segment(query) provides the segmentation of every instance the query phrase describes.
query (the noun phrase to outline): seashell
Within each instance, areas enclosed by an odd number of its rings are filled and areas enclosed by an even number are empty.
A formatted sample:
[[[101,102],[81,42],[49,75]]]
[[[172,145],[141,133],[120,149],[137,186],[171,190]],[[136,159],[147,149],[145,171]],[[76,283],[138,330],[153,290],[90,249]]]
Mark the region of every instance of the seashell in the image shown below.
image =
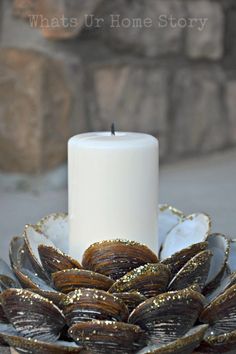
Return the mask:
[[[200,321],[204,323],[208,323],[211,327],[216,336],[221,334],[230,332],[235,330],[236,326],[236,285],[233,285],[224,292],[214,299],[211,303],[206,306],[200,316]]]
[[[50,275],[55,272],[62,270],[76,268],[81,268],[81,267],[80,263],[68,255],[67,255],[54,247],[43,245],[39,245],[38,250],[41,261],[43,267],[49,275]]]
[[[193,350],[199,346],[201,342],[208,327],[207,325],[201,325],[194,327],[189,331],[182,337],[172,342],[165,344],[155,345],[151,345],[142,349],[142,350],[137,353],[138,354],[192,354]]]
[[[236,284],[236,272],[232,272],[234,273],[228,275],[223,279],[218,287],[211,293],[206,296],[207,303],[209,303],[221,294],[231,286]]]
[[[38,289],[27,289],[34,293],[38,294],[52,302],[54,304],[61,309],[62,305],[61,305],[64,300],[65,300],[66,296],[65,294],[58,292],[54,290],[53,291],[49,291]]]
[[[160,256],[161,260],[171,256],[175,253],[179,251],[184,248],[186,248],[194,244],[205,241],[207,237],[210,232],[211,224],[210,217],[205,214],[202,213],[198,214],[193,214],[189,216],[177,225],[170,231],[166,237]]]
[[[58,339],[65,324],[65,320],[61,311],[53,303],[39,295],[27,290],[17,289],[7,289],[1,295],[1,301],[4,312],[9,321],[22,336],[28,337],[40,340],[50,341],[54,341]]]
[[[214,335],[214,332],[211,333],[212,329],[209,329],[209,334],[205,336],[205,337],[198,349],[198,351],[202,352],[203,353],[218,353],[216,354],[228,352],[229,353],[235,353],[236,347],[236,330],[231,332],[218,335]]]
[[[37,223],[37,227],[39,231],[45,235],[48,239],[52,241],[56,248],[59,249],[64,252],[67,253],[69,252],[69,232],[68,215],[65,213],[53,213],[43,218]]]
[[[115,282],[107,276],[87,270],[81,269],[69,269],[67,270],[60,271],[52,274],[52,279],[56,288],[60,291],[64,293],[68,293],[73,291],[79,288],[94,288],[102,290],[108,290],[112,285]]]
[[[192,245],[179,251],[175,253],[171,256],[161,261],[162,264],[168,265],[169,268],[174,276],[189,260],[202,251],[206,250],[207,246],[207,242],[201,242]]]
[[[103,321],[99,321],[95,321],[78,323],[72,326],[69,330],[70,335],[78,345],[84,346],[87,349],[92,351],[92,353],[103,354],[107,354],[113,352],[119,354],[130,353],[134,353],[145,345],[147,340],[145,333],[140,327],[134,325],[121,322]]]
[[[130,315],[129,322],[138,325],[148,333],[152,342],[165,343],[176,340],[184,335],[188,331],[189,331],[196,321],[200,312],[202,311],[204,298],[200,293],[189,288],[173,292],[164,293],[155,297],[148,299],[139,305]]]
[[[147,299],[146,297],[138,292],[134,291],[136,292],[130,292],[114,293],[112,294],[122,300],[126,305],[128,308],[129,312],[133,312],[131,311],[139,305],[139,304]]]
[[[156,255],[146,246],[137,242],[119,239],[114,240],[107,240],[100,242],[95,243],[90,246],[84,253],[82,263],[83,267],[90,270],[109,276],[114,279],[118,279],[133,269],[138,267],[147,263],[157,263],[158,259]]]
[[[79,347],[73,342],[57,341],[53,343],[45,342],[29,338],[25,338],[18,335],[17,333],[11,334],[7,332],[0,333],[0,338],[2,337],[7,344],[12,347],[16,349],[18,353],[39,354],[64,354],[73,353],[78,354],[76,353],[84,354],[86,353],[83,348]]]
[[[112,293],[117,292],[121,292],[138,291],[146,297],[152,297],[157,295],[166,291],[168,284],[170,280],[170,272],[167,266],[160,263],[152,264],[149,263],[134,269],[119,279],[113,284],[109,290]]]
[[[206,294],[210,292],[216,288],[219,285],[222,278],[224,274],[227,263],[227,261],[229,253],[229,241],[224,235],[217,233],[213,233],[215,234],[212,234],[207,237],[208,245],[208,249],[212,251],[213,255],[210,268],[206,282],[206,286],[204,290],[204,294]]]
[[[231,272],[232,272],[236,271],[236,239],[229,240],[230,242],[229,256],[228,257],[227,264]]]
[[[46,282],[31,271],[23,268],[21,271],[14,268],[15,273],[21,284],[23,288],[37,289],[40,290],[51,291],[53,290]]]
[[[158,233],[159,245],[159,249],[161,249],[163,243],[167,235],[174,226],[175,226],[185,218],[185,216],[182,211],[179,210],[167,204],[163,204],[165,205],[159,205],[158,224],[159,228]]]
[[[26,225],[24,233],[25,243],[25,249],[28,254],[28,259],[29,259],[36,274],[40,277],[44,279],[48,278],[44,269],[43,268],[39,254],[38,250],[38,246],[41,244],[54,247],[54,244],[47,238],[37,229],[36,225]]]
[[[176,274],[169,285],[169,290],[178,290],[183,289],[194,284],[198,284],[201,290],[203,289],[209,272],[212,255],[212,251],[206,250],[201,252],[196,255],[186,263],[182,269]]]
[[[70,326],[78,322],[90,321],[94,319],[126,322],[129,314],[127,306],[118,298],[113,295],[101,290],[93,289],[88,289],[83,288],[75,290],[74,292],[68,294],[62,302],[63,310],[68,326]]]

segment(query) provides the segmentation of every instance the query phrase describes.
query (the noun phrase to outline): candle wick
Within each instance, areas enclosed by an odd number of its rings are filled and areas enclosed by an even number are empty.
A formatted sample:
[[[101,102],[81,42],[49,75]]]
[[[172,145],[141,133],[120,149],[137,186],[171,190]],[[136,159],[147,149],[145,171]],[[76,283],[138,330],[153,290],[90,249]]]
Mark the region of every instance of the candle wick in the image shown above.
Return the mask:
[[[114,135],[115,135],[115,126],[114,121],[111,126],[111,134]]]

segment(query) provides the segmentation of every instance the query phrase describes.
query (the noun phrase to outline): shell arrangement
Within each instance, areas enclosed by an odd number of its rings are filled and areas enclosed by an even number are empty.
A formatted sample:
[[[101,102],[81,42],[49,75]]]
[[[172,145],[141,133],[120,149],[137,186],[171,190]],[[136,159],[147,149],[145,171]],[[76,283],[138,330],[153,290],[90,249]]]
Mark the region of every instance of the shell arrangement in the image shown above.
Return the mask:
[[[84,253],[81,264],[68,255],[68,222],[66,214],[52,214],[39,221],[37,225],[26,225],[23,236],[13,238],[10,245],[10,267],[0,259],[0,344],[15,348],[18,353],[59,354],[73,353],[126,354],[132,353],[143,354],[162,354],[215,353],[236,352],[236,241],[230,240],[222,234],[211,233],[211,222],[209,216],[202,213],[186,216],[180,211],[167,205],[161,205],[159,216],[159,230],[160,248],[157,255],[145,245],[123,239],[107,240],[93,244]]]

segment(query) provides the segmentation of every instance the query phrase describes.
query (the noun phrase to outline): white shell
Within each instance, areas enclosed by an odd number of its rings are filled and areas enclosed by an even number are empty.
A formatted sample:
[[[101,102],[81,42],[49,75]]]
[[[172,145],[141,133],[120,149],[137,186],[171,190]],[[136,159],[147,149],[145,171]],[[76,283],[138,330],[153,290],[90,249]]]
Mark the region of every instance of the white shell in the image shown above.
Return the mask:
[[[53,213],[43,218],[39,221],[37,225],[39,229],[45,236],[51,240],[56,247],[57,248],[66,253],[68,253],[69,249],[69,234],[68,215],[63,213]]]
[[[225,236],[221,234],[215,233],[216,234],[212,234],[207,237],[208,244],[208,248],[213,254],[213,256],[211,260],[210,270],[209,271],[208,277],[206,281],[206,285],[215,280],[215,279],[223,270],[225,268],[228,257],[229,251],[229,241]],[[222,275],[223,277],[223,272]]]
[[[159,227],[158,234],[158,239],[159,249],[160,249],[167,235],[173,227],[177,225],[185,217],[182,211],[178,210],[173,207],[166,204],[162,205],[159,205],[158,226]]]
[[[204,241],[208,235],[210,231],[211,222],[209,216],[200,212],[199,214],[193,214],[189,216],[173,228],[167,235],[165,240],[163,246],[160,256],[161,260],[162,260],[170,256],[184,248],[186,248],[194,244]]]

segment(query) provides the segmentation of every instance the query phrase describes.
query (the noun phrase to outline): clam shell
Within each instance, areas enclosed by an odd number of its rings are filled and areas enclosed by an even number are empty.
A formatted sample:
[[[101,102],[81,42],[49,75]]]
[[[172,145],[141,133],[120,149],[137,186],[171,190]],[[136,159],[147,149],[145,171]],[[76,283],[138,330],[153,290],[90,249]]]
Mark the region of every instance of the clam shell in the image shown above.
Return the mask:
[[[206,296],[206,299],[208,303],[209,303],[221,294],[230,287],[235,284],[236,284],[236,272],[233,273],[228,275],[223,279],[218,287],[211,293]]]
[[[173,342],[172,342],[165,344],[155,345],[144,348],[136,354],[192,354],[193,350],[199,346],[201,342],[208,327],[207,325],[200,325],[195,327],[194,327],[189,331],[182,337]]]
[[[55,341],[57,342],[51,343],[45,342],[29,338],[25,338],[20,336],[16,334],[15,335],[7,333],[0,333],[0,335],[8,345],[16,349],[18,353],[37,354],[61,354],[76,353],[85,354],[84,349],[78,346],[73,342]]]
[[[54,244],[47,238],[38,230],[36,225],[26,225],[24,233],[25,243],[26,252],[28,253],[28,257],[36,274],[40,277],[44,279],[47,279],[46,273],[42,265],[38,250],[38,245],[43,244],[49,246],[54,247]]]
[[[159,228],[158,233],[159,245],[159,249],[161,248],[164,241],[167,235],[174,226],[175,226],[185,218],[185,216],[182,211],[179,210],[167,204],[163,204],[165,205],[159,205],[158,224]]]
[[[229,333],[225,333],[220,335],[213,335],[215,334],[206,335],[199,348],[198,347],[198,351],[200,351],[204,353],[218,353],[216,354],[222,353],[229,352],[233,354],[236,350],[236,330]]]
[[[236,326],[236,285],[234,285],[229,288],[222,294],[221,294],[210,303],[205,308],[201,314],[200,319],[201,322],[210,324],[211,327],[215,334],[217,335],[230,332],[235,330]]]
[[[56,248],[61,250],[66,253],[70,252],[69,251],[69,234],[68,215],[65,213],[52,213],[41,219],[37,224],[37,226],[38,230],[42,232],[48,239],[52,241]]]
[[[79,288],[94,288],[102,290],[107,290],[111,287],[114,282],[113,280],[101,274],[93,272],[88,270],[80,269],[70,269],[61,271],[52,274],[52,279],[56,288],[60,291],[64,293],[68,293],[73,291]]]
[[[169,269],[171,270],[172,274],[176,274],[189,260],[202,251],[206,250],[207,246],[207,242],[201,242],[192,245],[179,251],[175,253],[171,256],[161,261],[162,264],[168,265]]]
[[[183,289],[194,284],[198,284],[201,290],[203,289],[209,272],[212,255],[212,251],[206,250],[201,252],[196,255],[186,263],[182,269],[176,274],[169,285],[169,290],[178,290]]]
[[[227,263],[227,261],[229,253],[229,241],[223,234],[216,233],[209,235],[207,238],[208,244],[208,248],[213,254],[213,256],[211,260],[210,271],[209,269],[208,277],[206,281],[206,288],[204,289],[204,293],[208,293],[209,292],[213,289],[213,290],[219,285],[222,278],[224,274]]]
[[[149,333],[151,340],[158,343],[167,343],[175,340],[183,336],[186,332],[190,330],[196,321],[200,312],[202,311],[204,298],[201,294],[189,288],[173,292],[168,292],[146,300],[130,313],[129,322],[138,325]]]
[[[85,252],[83,256],[82,264],[84,268],[89,269],[102,274],[109,276],[115,280],[121,277],[131,270],[147,263],[157,263],[158,261],[157,256],[146,246],[142,244],[132,241],[118,239],[116,240],[108,240],[96,243],[90,246]]]
[[[39,295],[27,290],[15,289],[8,289],[1,294],[1,302],[5,313],[10,323],[14,326],[18,333],[23,336],[46,341],[54,341],[58,339],[65,324],[65,320],[61,311],[53,303]]]
[[[167,266],[159,263],[154,264],[146,264],[134,269],[125,275],[114,283],[108,291],[112,293],[117,292],[127,292],[138,291],[146,297],[152,297],[157,295],[166,291],[170,278],[170,272]]]
[[[126,322],[129,314],[128,309],[124,303],[119,299],[113,295],[101,290],[93,289],[85,289],[81,288],[67,295],[65,299],[62,302],[63,310],[68,326],[70,326],[78,322],[90,321],[94,319]]]
[[[211,224],[210,217],[205,214],[201,213],[199,214],[193,214],[187,217],[170,231],[166,237],[160,256],[161,260],[162,260],[170,256],[184,248],[186,248],[194,244],[205,241],[210,231]]]
[[[113,295],[117,297],[123,301],[126,305],[128,308],[129,312],[133,312],[131,311],[139,305],[139,304],[147,299],[146,297],[138,292],[123,292],[121,293],[113,293]]]
[[[147,339],[145,333],[137,326],[121,322],[103,321],[94,321],[90,322],[85,322],[76,324],[72,326],[69,330],[69,334],[75,341],[79,345],[83,346],[92,351],[92,353],[107,354],[113,352],[119,354],[130,353],[134,353],[145,345]]]
[[[49,275],[50,275],[55,272],[62,270],[76,268],[81,268],[81,267],[80,263],[68,255],[67,255],[54,247],[43,245],[39,245],[38,250],[39,254],[43,267]]]

